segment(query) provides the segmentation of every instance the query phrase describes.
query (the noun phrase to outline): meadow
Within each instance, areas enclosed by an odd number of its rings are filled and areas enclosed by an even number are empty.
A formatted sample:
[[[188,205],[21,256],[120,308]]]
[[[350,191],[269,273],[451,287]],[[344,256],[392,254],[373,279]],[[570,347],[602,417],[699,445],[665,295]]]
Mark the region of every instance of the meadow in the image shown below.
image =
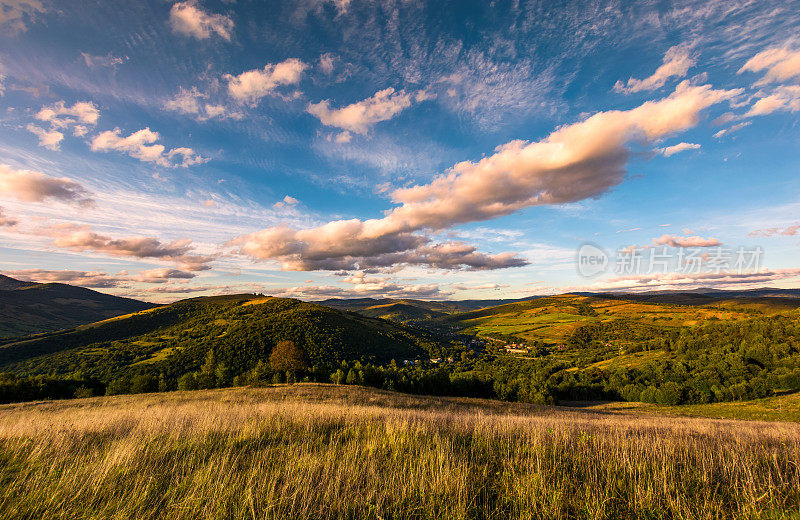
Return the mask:
[[[0,518],[273,519],[329,518],[356,519],[489,518],[568,519],[671,518],[694,519],[800,518],[800,424],[674,417],[638,410],[604,410],[542,406],[475,399],[413,396],[359,386],[305,385],[159,393],[6,405],[0,408]]]

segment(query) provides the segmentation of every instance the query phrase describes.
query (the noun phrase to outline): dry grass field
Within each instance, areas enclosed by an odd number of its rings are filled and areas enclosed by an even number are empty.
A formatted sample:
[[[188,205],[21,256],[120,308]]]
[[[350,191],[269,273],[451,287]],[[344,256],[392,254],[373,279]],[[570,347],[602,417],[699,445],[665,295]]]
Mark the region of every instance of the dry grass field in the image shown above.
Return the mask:
[[[418,397],[355,387],[297,385],[290,387],[233,389],[124,396],[0,406],[0,518],[137,519],[321,519],[489,518],[568,519],[671,518],[694,519],[800,518],[800,423],[734,421],[522,405],[467,399]]]

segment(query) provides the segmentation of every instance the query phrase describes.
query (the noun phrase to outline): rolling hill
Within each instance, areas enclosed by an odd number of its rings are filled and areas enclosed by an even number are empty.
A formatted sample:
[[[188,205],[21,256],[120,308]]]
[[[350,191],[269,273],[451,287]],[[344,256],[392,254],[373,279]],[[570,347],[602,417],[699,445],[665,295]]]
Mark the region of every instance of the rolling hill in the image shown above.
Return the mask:
[[[304,349],[311,365],[336,363],[340,360],[362,360],[383,363],[426,355],[428,350],[440,343],[436,337],[424,331],[385,321],[297,300],[249,295],[235,295],[191,299],[43,336],[0,346],[0,370],[21,375],[49,374],[63,376],[78,373],[82,376],[107,381],[126,374],[143,373],[162,373],[174,378],[198,368],[212,348],[218,361],[225,364],[235,375],[252,368],[258,361],[266,361],[274,345],[281,340],[291,340]]]
[[[638,330],[675,330],[681,327],[689,327],[715,320],[727,321],[740,320],[759,315],[768,316],[783,312],[793,312],[800,307],[800,298],[768,296],[761,297],[732,295],[726,292],[717,297],[705,294],[689,293],[677,293],[657,295],[585,294],[566,294],[507,304],[446,316],[442,321],[460,332],[527,342],[540,341],[551,343],[562,343],[579,327],[590,324],[610,323],[623,324],[634,333]]]
[[[41,283],[20,281],[0,274],[0,339],[60,330],[154,307],[154,305],[136,300],[114,296],[84,288],[58,283]]]
[[[354,312],[367,316],[381,318],[402,323],[421,324],[443,319],[452,314],[461,313],[494,306],[533,299],[539,297],[531,297],[521,300],[514,299],[486,300],[429,301],[412,299],[379,299],[369,298],[347,299],[330,299],[317,302],[321,305]]]

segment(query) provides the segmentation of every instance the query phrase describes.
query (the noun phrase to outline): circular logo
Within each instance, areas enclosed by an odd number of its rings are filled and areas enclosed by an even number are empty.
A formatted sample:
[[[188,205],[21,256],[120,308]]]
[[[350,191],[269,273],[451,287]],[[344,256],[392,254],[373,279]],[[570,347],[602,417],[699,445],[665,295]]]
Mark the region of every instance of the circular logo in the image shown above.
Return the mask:
[[[608,266],[609,260],[608,254],[601,248],[595,244],[585,243],[578,250],[576,262],[577,264],[577,270],[580,275],[584,277],[590,277],[595,276],[605,271]]]

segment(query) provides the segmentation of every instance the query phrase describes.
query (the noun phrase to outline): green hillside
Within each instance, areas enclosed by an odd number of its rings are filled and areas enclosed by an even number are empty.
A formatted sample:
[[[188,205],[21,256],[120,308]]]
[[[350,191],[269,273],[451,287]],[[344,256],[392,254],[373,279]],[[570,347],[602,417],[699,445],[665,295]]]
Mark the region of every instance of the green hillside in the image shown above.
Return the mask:
[[[402,323],[413,323],[430,325],[430,322],[445,319],[448,315],[467,312],[508,303],[518,302],[523,300],[469,300],[447,301],[428,301],[412,299],[386,299],[361,298],[357,299],[330,299],[318,302],[321,305],[354,312],[367,316],[383,318]]]
[[[259,361],[266,362],[275,343],[286,340],[292,341],[307,353],[309,366],[335,363],[341,360],[361,360],[386,364],[392,359],[403,360],[424,355],[439,344],[432,335],[397,324],[292,299],[237,295],[191,299],[37,338],[0,346],[0,372],[10,372],[20,376],[43,375],[66,376],[76,374],[106,382],[127,375],[144,374],[163,375],[173,379],[199,368],[212,349],[218,363],[224,365],[233,376],[251,370]]]
[[[0,274],[0,339],[55,331],[90,323],[121,315],[151,308],[155,305],[131,299],[118,297],[83,288],[57,283],[40,284],[33,282],[23,282]]]
[[[460,332],[512,341],[527,342],[565,343],[580,327],[595,325],[609,329],[615,328],[626,334],[617,334],[618,346],[624,347],[645,337],[651,337],[659,331],[668,332],[713,321],[741,320],[758,316],[769,316],[781,313],[795,313],[800,306],[800,299],[792,297],[768,297],[716,298],[704,295],[681,294],[663,295],[656,301],[635,296],[613,295],[583,295],[566,294],[508,304],[447,316],[443,321]]]

